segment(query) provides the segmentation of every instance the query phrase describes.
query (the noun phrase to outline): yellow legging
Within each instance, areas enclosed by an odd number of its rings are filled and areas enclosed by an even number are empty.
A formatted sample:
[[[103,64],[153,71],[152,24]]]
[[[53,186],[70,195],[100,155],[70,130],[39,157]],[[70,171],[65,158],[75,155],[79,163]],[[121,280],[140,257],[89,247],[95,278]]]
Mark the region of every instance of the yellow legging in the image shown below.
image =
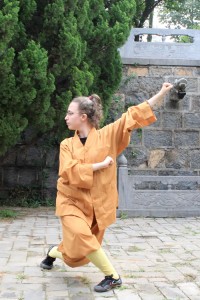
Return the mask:
[[[87,255],[87,258],[98,268],[107,276],[108,276],[112,275],[114,279],[118,279],[119,277],[118,273],[116,271],[109,260],[107,256],[101,247],[99,249]]]
[[[118,273],[116,271],[109,260],[107,256],[101,247],[97,250],[92,252],[86,256],[94,265],[98,268],[107,276],[108,276],[112,275],[114,279],[118,279],[119,277]],[[58,249],[57,245],[50,250],[49,255],[50,256],[54,258],[58,258],[63,260],[62,253],[56,249]]]

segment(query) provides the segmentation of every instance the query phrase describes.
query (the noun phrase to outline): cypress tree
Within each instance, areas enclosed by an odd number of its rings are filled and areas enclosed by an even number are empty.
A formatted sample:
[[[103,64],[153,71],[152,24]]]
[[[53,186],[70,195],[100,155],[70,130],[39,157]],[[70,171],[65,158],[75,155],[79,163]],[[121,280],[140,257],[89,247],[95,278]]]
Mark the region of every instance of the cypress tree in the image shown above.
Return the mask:
[[[105,115],[109,106],[111,97],[120,83],[122,68],[118,49],[126,40],[129,34],[132,20],[135,10],[135,0],[112,0],[108,1],[98,0],[56,0],[52,1],[46,0],[3,0],[0,5],[0,99],[1,103],[0,110],[0,153],[2,154],[18,141],[22,132],[27,128],[32,127],[36,133],[42,133],[53,130],[58,139],[66,135],[66,129],[63,121],[68,104],[74,96],[87,95],[94,92],[99,94],[102,98],[104,107]]]

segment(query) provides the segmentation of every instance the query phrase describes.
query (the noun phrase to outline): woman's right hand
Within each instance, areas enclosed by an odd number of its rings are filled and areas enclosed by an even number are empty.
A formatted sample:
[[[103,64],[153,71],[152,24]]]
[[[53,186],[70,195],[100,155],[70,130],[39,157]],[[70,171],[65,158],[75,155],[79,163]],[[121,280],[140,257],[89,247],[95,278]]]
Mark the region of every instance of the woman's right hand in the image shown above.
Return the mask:
[[[106,168],[112,165],[114,162],[113,158],[109,156],[108,155],[102,163],[103,163],[103,168]]]
[[[104,159],[105,160],[99,163],[96,163],[92,164],[93,171],[97,171],[98,170],[107,168],[113,164],[114,162],[113,158],[109,156],[108,156]]]

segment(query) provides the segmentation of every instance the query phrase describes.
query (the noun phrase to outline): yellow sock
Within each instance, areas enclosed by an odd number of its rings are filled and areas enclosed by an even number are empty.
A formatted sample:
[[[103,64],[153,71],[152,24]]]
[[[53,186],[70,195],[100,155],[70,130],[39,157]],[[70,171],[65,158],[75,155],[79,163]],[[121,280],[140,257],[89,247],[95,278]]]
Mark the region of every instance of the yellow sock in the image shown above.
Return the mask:
[[[102,248],[100,247],[99,249],[87,255],[86,257],[98,268],[107,276],[113,275],[114,280],[115,279],[118,279],[119,277],[118,273],[116,271],[109,260]]]
[[[56,246],[54,246],[50,251],[48,254],[50,256],[54,258],[58,258],[62,260],[63,260],[63,257],[61,252],[59,250],[58,252],[58,247]]]

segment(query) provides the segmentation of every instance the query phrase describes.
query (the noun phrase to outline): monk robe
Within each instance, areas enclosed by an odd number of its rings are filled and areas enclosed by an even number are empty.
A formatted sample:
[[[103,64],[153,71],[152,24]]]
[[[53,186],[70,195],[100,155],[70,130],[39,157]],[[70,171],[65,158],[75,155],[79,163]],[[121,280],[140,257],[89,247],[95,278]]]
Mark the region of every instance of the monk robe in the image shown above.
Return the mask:
[[[63,235],[63,240],[57,249],[62,253],[65,263],[72,267],[80,266],[89,262],[86,256],[100,247],[103,237],[105,229],[116,220],[116,209],[118,205],[117,180],[116,167],[116,158],[128,145],[130,141],[130,134],[132,130],[146,126],[157,120],[148,102],[143,103],[129,108],[126,113],[122,114],[121,118],[114,122],[98,130],[92,128],[87,138],[85,145],[82,144],[76,131],[74,137],[65,139],[61,142],[60,149],[59,177],[57,186],[56,213],[61,219]],[[115,162],[112,165],[104,169],[93,171],[91,164],[101,162],[108,156],[111,156]]]

